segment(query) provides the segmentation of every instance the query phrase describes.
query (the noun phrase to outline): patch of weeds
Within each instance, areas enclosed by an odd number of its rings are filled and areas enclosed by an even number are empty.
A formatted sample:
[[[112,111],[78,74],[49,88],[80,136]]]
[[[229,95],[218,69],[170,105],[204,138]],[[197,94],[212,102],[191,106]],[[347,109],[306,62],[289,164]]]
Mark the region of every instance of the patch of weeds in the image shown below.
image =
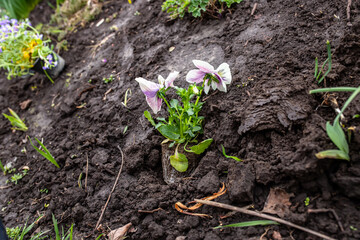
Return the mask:
[[[20,117],[10,108],[8,108],[9,111],[12,116],[6,115],[8,114],[3,113],[3,117],[4,115],[10,122],[13,127],[12,130],[27,131],[28,129],[28,128]]]
[[[41,141],[39,141],[35,136],[35,139],[38,143],[40,146],[44,151],[41,150],[34,145],[31,140],[29,136],[28,138],[29,140],[31,145],[32,145],[34,149],[44,157],[58,168],[60,168],[60,167],[54,158],[48,150]]]
[[[183,18],[186,13],[190,13],[194,17],[200,17],[202,14],[202,12],[208,12],[211,16],[217,17],[214,15],[221,14],[224,10],[224,3],[229,9],[233,3],[240,3],[244,0],[166,0],[162,5],[162,11],[165,11],[170,14],[170,19],[175,19],[178,17]]]
[[[108,78],[104,77],[103,80],[103,81],[105,84],[110,83],[114,80],[114,76],[112,75],[111,74]]]
[[[44,216],[41,216],[35,220],[31,225],[27,226],[27,221],[25,224],[22,228],[20,227],[10,228],[6,228],[6,231],[9,238],[9,240],[26,240],[24,239],[35,240],[48,239],[48,236],[46,235],[45,234],[50,231],[46,231],[37,233],[35,233],[30,237],[31,236],[27,236],[39,219],[43,217]]]

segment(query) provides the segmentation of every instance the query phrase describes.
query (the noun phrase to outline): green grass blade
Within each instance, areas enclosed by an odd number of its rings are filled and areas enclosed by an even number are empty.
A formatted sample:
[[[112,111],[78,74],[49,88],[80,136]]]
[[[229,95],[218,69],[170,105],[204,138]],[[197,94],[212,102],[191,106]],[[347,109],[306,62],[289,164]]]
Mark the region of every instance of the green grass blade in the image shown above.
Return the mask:
[[[0,159],[0,168],[1,170],[4,174],[5,176],[5,169]]]
[[[328,41],[326,42],[327,46],[328,60],[327,58],[328,62],[328,68],[324,75],[322,77],[318,82],[318,84],[322,82],[325,77],[327,76],[331,69],[332,65],[331,50],[330,42]],[[325,62],[324,63],[325,65]]]
[[[315,71],[314,78],[317,78],[318,68],[318,59],[316,56],[315,61]]]
[[[222,149],[222,151],[223,155],[227,158],[229,158],[233,159],[237,161],[243,161],[243,160],[239,158],[234,156],[230,156],[226,154],[225,149],[223,145],[221,145]]]
[[[357,90],[357,88],[353,87],[335,87],[331,88],[325,88],[310,90],[309,93],[311,94],[327,92],[353,92]]]
[[[28,137],[28,138],[30,142],[30,143],[35,150],[48,160],[52,163],[58,168],[60,168],[60,167],[56,161],[44,145],[36,138],[35,139],[44,150],[44,151],[41,150],[34,145],[31,140],[29,136]]]
[[[242,227],[257,226],[274,225],[274,224],[276,225],[280,224],[274,221],[268,220],[257,220],[255,221],[251,221],[243,222],[232,224],[220,226],[215,227],[212,229],[216,229],[230,227]]]
[[[53,213],[52,216],[52,217],[54,228],[56,239],[57,240],[61,240],[61,235],[60,237],[58,226],[57,221]]]

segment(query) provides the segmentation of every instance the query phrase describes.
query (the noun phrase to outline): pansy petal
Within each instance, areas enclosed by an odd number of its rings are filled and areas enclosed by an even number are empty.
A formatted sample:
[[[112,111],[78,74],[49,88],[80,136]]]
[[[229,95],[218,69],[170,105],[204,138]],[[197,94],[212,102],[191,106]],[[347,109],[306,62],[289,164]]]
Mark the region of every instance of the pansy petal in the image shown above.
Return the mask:
[[[160,75],[158,75],[158,81],[160,85],[160,88],[163,88],[165,84],[165,79]]]
[[[162,103],[162,99],[160,99],[160,98],[156,96],[154,97],[150,97],[146,96],[146,100],[148,104],[155,114],[156,114],[160,111]]]
[[[159,84],[157,84],[153,82],[151,82],[143,78],[136,78],[135,80],[138,82],[142,91],[146,96],[151,98],[156,96],[156,95],[160,88]]]
[[[204,90],[205,94],[209,94],[208,93],[210,89],[210,85],[208,85],[207,81],[204,86]]]
[[[194,65],[202,71],[206,73],[214,73],[215,71],[213,66],[208,63],[204,61],[198,60],[193,60]]]
[[[224,82],[216,83],[217,87],[218,90],[223,92],[227,92],[226,83],[223,81]]]
[[[193,70],[189,71],[186,77],[186,81],[190,83],[202,83],[206,73],[200,70]]]
[[[173,72],[171,72],[165,81],[165,86],[166,88],[170,87],[174,87],[173,83],[176,78],[178,77],[179,73],[180,72],[175,71]]]
[[[231,74],[229,65],[226,63],[222,63],[217,69],[216,71],[220,76],[226,84],[230,84],[232,80],[232,76]]]

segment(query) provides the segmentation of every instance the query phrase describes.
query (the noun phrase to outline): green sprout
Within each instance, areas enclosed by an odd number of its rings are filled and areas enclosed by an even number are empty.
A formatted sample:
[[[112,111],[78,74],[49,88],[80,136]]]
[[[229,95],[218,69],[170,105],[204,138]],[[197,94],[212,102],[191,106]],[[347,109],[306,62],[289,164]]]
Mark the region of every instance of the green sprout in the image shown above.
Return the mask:
[[[39,192],[42,193],[46,193],[47,194],[48,193],[48,189],[46,188],[42,188],[44,189],[39,189]]]
[[[125,101],[121,103],[127,108],[127,104],[130,99],[130,97],[128,100],[128,95],[129,97],[132,93],[130,88],[128,88],[125,93],[124,100]]]
[[[105,84],[110,83],[114,80],[114,79],[113,75],[110,75],[109,78],[105,78],[104,76],[103,81]]]
[[[316,156],[319,159],[330,158],[335,159],[350,160],[349,153],[349,147],[346,138],[345,134],[340,124],[340,117],[348,106],[360,92],[360,85],[358,88],[340,87],[319,89],[311,90],[310,94],[316,93],[327,92],[336,92],[340,91],[353,92],[347,100],[339,113],[334,120],[333,125],[329,122],[326,123],[326,130],[327,134],[332,141],[338,148],[338,149],[327,150],[317,153]]]
[[[12,116],[10,116],[4,113],[3,114],[10,122],[13,127],[12,129],[14,130],[27,131],[28,129],[27,127],[21,118],[10,108],[8,108],[9,111]]]
[[[350,228],[350,229],[354,231],[358,231],[359,230],[355,227],[351,225]]]
[[[310,202],[310,198],[308,197],[306,197],[306,199],[304,201],[305,206],[308,206]]]
[[[31,145],[32,145],[35,150],[48,160],[52,163],[58,168],[60,168],[60,167],[54,158],[48,150],[41,141],[39,141],[35,136],[35,139],[44,151],[41,150],[34,145],[31,140],[29,136],[28,138],[29,140]]]
[[[280,224],[274,221],[268,220],[257,220],[255,221],[251,221],[243,222],[232,224],[220,226],[215,227],[212,229],[216,229],[230,227],[243,227],[256,226],[263,225],[261,226],[268,225],[276,225]]]
[[[318,83],[319,84],[321,83],[328,74],[330,72],[332,64],[331,53],[331,49],[330,42],[328,41],[326,42],[327,48],[328,57],[322,65],[322,66],[319,72],[318,67],[318,59],[316,56],[315,61],[315,72],[314,77]],[[328,67],[326,72],[324,74],[323,71],[326,64],[327,63],[328,63]]]
[[[226,154],[225,149],[223,145],[221,145],[222,149],[222,151],[223,155],[227,158],[229,158],[233,159],[237,161],[243,161],[243,160],[239,158],[234,156],[230,156]]]

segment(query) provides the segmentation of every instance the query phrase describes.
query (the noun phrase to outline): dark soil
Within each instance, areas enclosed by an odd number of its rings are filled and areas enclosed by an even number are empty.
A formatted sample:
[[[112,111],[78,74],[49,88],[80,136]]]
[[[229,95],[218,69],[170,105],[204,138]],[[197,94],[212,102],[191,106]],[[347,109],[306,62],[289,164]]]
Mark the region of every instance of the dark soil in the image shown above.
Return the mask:
[[[346,13],[347,0],[270,0],[244,1],[216,19],[206,15],[201,19],[186,18],[169,21],[166,14],[161,12],[161,1],[135,1],[131,6],[125,1],[105,1],[102,13],[91,22],[68,35],[69,51],[60,53],[68,65],[53,85],[42,75],[8,81],[3,73],[0,82],[0,110],[5,114],[9,106],[24,118],[29,131],[11,133],[9,121],[0,117],[0,159],[5,164],[10,162],[17,169],[27,165],[31,170],[17,185],[9,183],[9,188],[1,189],[0,203],[1,215],[8,228],[23,224],[28,218],[30,223],[40,214],[46,214],[37,226],[38,230],[50,229],[52,212],[64,227],[74,223],[77,239],[95,239],[101,232],[93,231],[113,185],[121,164],[120,146],[124,153],[124,168],[102,221],[103,229],[115,229],[131,222],[136,229],[127,239],[175,239],[181,235],[189,239],[258,239],[267,231],[262,239],[275,239],[276,231],[285,239],[317,239],[312,235],[280,225],[212,230],[215,226],[255,219],[239,213],[220,220],[228,211],[205,206],[196,211],[214,216],[210,220],[182,214],[175,210],[174,204],[179,201],[186,204],[194,199],[212,195],[225,182],[228,192],[215,201],[240,206],[251,204],[261,211],[271,188],[280,188],[292,195],[290,211],[282,218],[338,239],[360,239],[360,135],[357,129],[350,145],[351,162],[336,160],[318,160],[314,153],[335,147],[326,135],[325,124],[336,117],[335,111],[323,103],[322,94],[309,95],[309,90],[319,88],[314,79],[314,59],[318,56],[321,63],[326,59],[326,39],[331,41],[334,67],[325,82],[326,86],[360,86],[360,1],[352,1],[350,22]],[[134,77],[142,77],[156,81],[158,73],[165,76],[172,70],[181,71],[181,78],[175,83],[184,87],[186,73],[193,68],[192,59],[208,61],[216,67],[226,61],[230,66],[234,77],[227,93],[217,92],[208,98],[202,112],[206,119],[204,126],[205,137],[215,139],[191,176],[177,184],[167,185],[162,178],[161,155],[162,136],[144,119],[143,112],[149,109]],[[62,168],[58,169],[37,153],[26,140],[26,135],[42,139]],[[360,121],[351,117],[360,112],[359,97],[345,111],[345,127],[359,127]],[[332,213],[307,213],[307,209],[334,209],[344,227],[342,232]],[[220,153],[222,143],[227,153],[245,159],[241,163],[225,157]],[[126,89],[132,89],[132,94],[127,108],[122,105]],[[350,93],[335,94],[341,107]],[[97,22],[116,13],[116,18],[97,27]],[[21,110],[19,104],[29,98],[33,101],[27,109]],[[113,82],[106,84],[101,80],[112,75],[116,76]],[[32,16],[34,22],[43,10],[37,8]],[[8,176],[0,176],[0,185],[4,186]],[[152,210],[162,208],[154,213],[140,213],[139,210]],[[85,180],[87,160],[89,165],[86,191]],[[250,16],[254,3],[258,4],[254,15]],[[310,204],[305,207],[304,200],[310,197]],[[158,115],[167,116],[164,108]],[[109,30],[114,24],[119,31]],[[80,173],[82,188],[78,183]],[[39,193],[46,188],[48,193]],[[171,53],[169,47],[176,47]]]

